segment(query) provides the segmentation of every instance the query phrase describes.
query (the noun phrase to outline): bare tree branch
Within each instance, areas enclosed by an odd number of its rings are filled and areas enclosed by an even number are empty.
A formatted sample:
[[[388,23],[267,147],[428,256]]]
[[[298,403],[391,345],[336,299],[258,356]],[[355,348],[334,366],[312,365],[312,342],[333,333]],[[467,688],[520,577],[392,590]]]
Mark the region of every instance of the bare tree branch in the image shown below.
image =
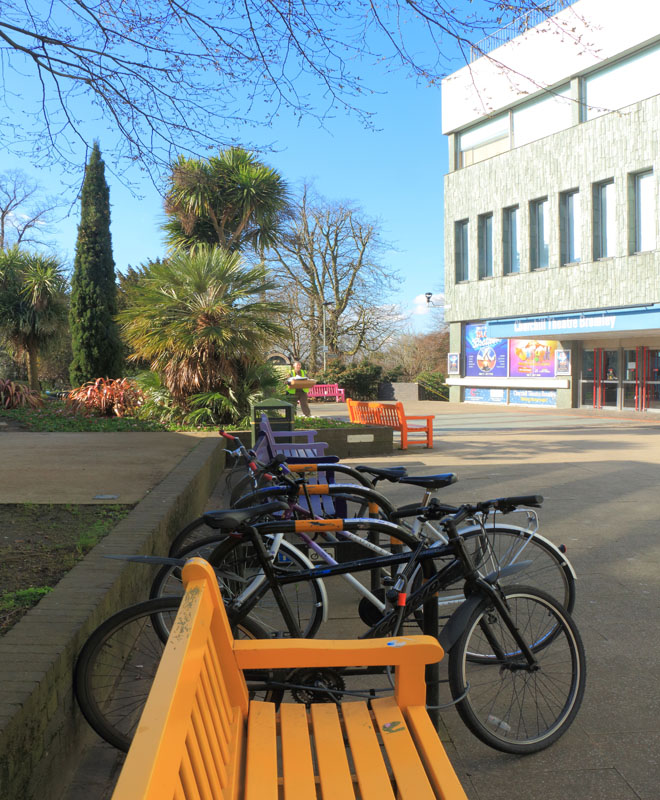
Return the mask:
[[[326,341],[330,353],[349,357],[377,349],[391,333],[393,324],[401,316],[386,302],[397,276],[394,271],[383,265],[382,258],[387,246],[382,239],[376,222],[368,219],[362,210],[345,203],[331,203],[315,195],[309,186],[305,186],[295,209],[286,235],[272,249],[267,262],[282,287],[279,296],[289,306],[287,327],[291,330],[296,326],[307,333],[304,338],[297,334],[295,347],[304,346],[304,354],[313,369],[319,368],[324,306],[326,319]]]
[[[43,196],[37,182],[32,180],[20,170],[12,170],[0,175],[0,251],[4,250],[16,245],[28,246],[33,245],[48,246],[49,227],[55,220],[55,213],[62,205],[54,199]]]
[[[457,44],[466,54],[475,40],[530,9],[551,16],[555,5],[534,0],[482,0],[459,11],[443,0],[352,0],[351,4],[328,0],[209,0],[203,5],[194,0],[49,0],[3,0],[0,10],[0,60],[5,78],[4,113],[0,113],[0,146],[11,152],[31,151],[42,163],[57,160],[79,165],[80,159],[70,145],[78,139],[90,146],[103,123],[119,135],[115,159],[140,165],[155,175],[179,152],[198,155],[236,142],[226,131],[237,131],[237,126],[268,125],[281,110],[317,118],[321,124],[339,108],[359,115],[366,125],[372,119],[365,99],[373,90],[361,77],[373,64],[388,70],[402,67],[418,78],[435,83],[454,65],[448,54]],[[15,92],[10,87],[26,82],[42,87],[40,94]],[[27,114],[36,124],[27,127],[16,120]]]

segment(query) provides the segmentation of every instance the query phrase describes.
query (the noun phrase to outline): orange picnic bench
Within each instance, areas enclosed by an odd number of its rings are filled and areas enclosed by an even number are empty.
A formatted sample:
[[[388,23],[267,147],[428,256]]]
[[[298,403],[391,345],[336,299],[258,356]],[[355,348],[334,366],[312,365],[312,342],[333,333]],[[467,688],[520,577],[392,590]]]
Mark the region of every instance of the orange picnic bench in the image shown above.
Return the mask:
[[[386,426],[401,432],[401,449],[407,449],[409,444],[421,444],[429,448],[433,448],[433,415],[425,416],[406,416],[401,401],[393,404],[377,402],[352,401],[349,397],[347,401],[350,422]],[[409,440],[409,434],[421,434],[425,437],[421,439],[413,438]],[[415,424],[411,426],[410,421],[426,420],[424,425]]]
[[[468,800],[425,709],[425,664],[437,662],[444,653],[436,639],[424,635],[355,641],[290,639],[234,640],[211,566],[195,557],[182,569],[186,590],[133,741],[113,795],[113,800],[230,800],[275,800],[348,799],[377,800]],[[250,700],[242,670],[351,665],[393,665],[395,669],[395,695],[364,702],[302,704],[284,703],[278,708],[272,703]]]

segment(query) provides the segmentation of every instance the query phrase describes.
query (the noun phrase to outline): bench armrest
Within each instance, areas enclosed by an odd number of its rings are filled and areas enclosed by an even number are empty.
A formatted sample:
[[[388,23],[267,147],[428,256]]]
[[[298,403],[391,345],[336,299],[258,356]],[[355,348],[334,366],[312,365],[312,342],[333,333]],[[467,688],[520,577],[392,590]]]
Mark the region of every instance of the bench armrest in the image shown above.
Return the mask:
[[[280,639],[258,640],[235,640],[234,650],[240,669],[281,668],[290,668],[312,666],[357,666],[400,665],[416,661],[425,664],[438,662],[443,658],[444,651],[436,639],[425,635],[391,637],[387,639],[333,640]]]
[[[371,666],[391,665],[396,667],[395,697],[399,706],[424,705],[426,696],[425,665],[439,661],[444,656],[444,651],[435,638],[423,635],[352,641],[342,640],[309,640],[301,639],[239,640],[234,642],[234,652],[237,664],[242,670],[314,667]]]
[[[433,415],[427,416],[410,416],[406,415],[404,418],[406,421],[411,420],[433,420],[434,416]]]

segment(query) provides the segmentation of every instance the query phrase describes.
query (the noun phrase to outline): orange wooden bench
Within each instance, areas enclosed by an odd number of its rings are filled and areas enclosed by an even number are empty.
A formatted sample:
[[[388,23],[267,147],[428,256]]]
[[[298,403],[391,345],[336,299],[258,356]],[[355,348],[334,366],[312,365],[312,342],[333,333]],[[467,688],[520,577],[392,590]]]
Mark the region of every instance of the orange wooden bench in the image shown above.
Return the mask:
[[[409,444],[421,444],[429,448],[433,448],[433,415],[425,416],[407,416],[404,411],[403,404],[399,402],[392,404],[373,402],[354,401],[349,398],[347,402],[350,422],[366,424],[381,425],[390,427],[400,432],[401,436],[401,449],[407,449]],[[408,439],[409,434],[421,434],[425,437],[421,439]],[[424,425],[411,425],[410,421],[426,420]]]
[[[468,800],[425,709],[424,665],[438,661],[444,653],[435,638],[422,635],[391,639],[350,641],[278,639],[234,641],[212,569],[206,562],[195,557],[182,570],[186,591],[133,741],[113,795],[113,800],[227,800],[231,798],[250,800],[306,800],[313,798],[380,800],[432,800]],[[275,704],[249,700],[242,669],[382,665],[395,665],[395,696],[365,702],[321,703],[308,707],[293,703]]]

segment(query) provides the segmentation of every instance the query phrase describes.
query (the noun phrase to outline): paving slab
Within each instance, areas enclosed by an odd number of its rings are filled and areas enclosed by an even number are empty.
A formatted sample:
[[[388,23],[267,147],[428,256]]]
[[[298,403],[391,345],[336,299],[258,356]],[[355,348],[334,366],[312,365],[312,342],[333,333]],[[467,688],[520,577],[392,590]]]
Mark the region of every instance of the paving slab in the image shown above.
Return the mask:
[[[21,432],[0,432],[0,503],[75,504],[117,503],[122,504],[137,503],[175,467],[200,442],[200,435],[193,433],[152,432],[148,433],[123,432],[101,433],[35,433]]]

